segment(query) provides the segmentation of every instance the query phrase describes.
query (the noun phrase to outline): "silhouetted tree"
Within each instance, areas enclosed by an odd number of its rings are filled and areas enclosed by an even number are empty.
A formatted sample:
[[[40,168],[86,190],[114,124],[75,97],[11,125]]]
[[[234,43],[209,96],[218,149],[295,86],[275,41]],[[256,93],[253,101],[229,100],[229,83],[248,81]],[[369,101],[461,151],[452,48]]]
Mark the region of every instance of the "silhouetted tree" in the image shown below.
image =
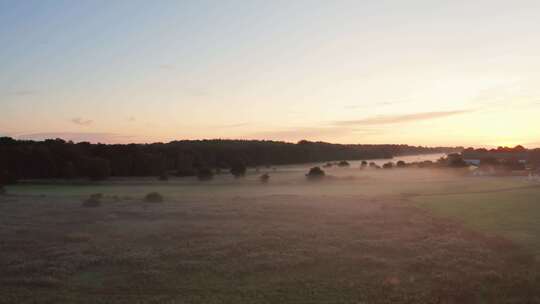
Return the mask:
[[[64,164],[62,172],[62,177],[68,179],[72,179],[76,177],[77,177],[77,171],[73,162],[69,161],[65,163]]]
[[[233,164],[230,170],[231,174],[236,177],[241,177],[245,175],[247,170],[246,166],[241,162],[235,162],[237,163]]]
[[[340,167],[347,167],[351,165],[347,162],[348,161],[343,160],[339,162],[338,165]]]
[[[108,176],[161,176],[163,171],[174,172],[179,176],[195,176],[201,167],[229,169],[236,177],[245,174],[247,166],[266,166],[299,163],[320,162],[329,162],[339,159],[361,160],[379,158],[390,158],[395,156],[424,153],[459,152],[461,147],[447,148],[441,147],[431,148],[402,145],[342,145],[302,140],[298,144],[270,141],[236,140],[195,140],[175,141],[168,143],[115,145],[91,144],[87,142],[75,143],[57,139],[41,141],[17,140],[7,137],[0,137],[0,178],[3,178],[5,183],[13,183],[20,179],[34,179],[90,177],[94,179],[102,179]],[[237,165],[241,159],[241,166]]]
[[[325,176],[325,172],[319,167],[312,167],[306,175],[307,178],[310,179],[319,179],[324,177]]]
[[[383,169],[392,169],[394,167],[394,163],[392,162],[388,162],[384,164],[383,165]]]
[[[260,181],[263,183],[267,183],[269,181],[270,177],[271,176],[267,173],[265,173],[260,176]]]
[[[96,181],[103,180],[109,177],[110,171],[109,161],[105,159],[97,157],[92,158],[87,158],[83,160],[84,164],[84,172],[86,176],[92,180]]]
[[[453,168],[457,168],[466,167],[467,165],[467,164],[463,159],[462,155],[457,153],[453,153],[448,155],[448,166]]]

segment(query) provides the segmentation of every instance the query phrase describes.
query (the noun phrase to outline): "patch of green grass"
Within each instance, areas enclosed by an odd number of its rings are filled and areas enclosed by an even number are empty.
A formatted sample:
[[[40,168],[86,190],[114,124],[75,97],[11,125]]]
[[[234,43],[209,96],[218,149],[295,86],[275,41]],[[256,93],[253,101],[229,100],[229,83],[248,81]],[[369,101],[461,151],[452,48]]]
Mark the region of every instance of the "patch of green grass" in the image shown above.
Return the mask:
[[[529,188],[503,192],[446,195],[418,196],[413,199],[420,207],[427,208],[438,215],[459,220],[468,226],[481,231],[498,235],[508,238],[534,251],[536,255],[540,256],[540,188]]]

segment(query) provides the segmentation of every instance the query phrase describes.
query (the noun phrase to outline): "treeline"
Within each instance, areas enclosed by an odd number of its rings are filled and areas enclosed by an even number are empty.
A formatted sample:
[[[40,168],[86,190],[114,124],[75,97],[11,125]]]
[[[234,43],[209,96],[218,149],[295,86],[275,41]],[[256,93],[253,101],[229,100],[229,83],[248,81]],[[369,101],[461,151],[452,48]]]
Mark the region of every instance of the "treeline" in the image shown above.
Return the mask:
[[[212,170],[229,169],[239,165],[244,166],[264,166],[337,160],[355,160],[379,158],[392,158],[393,156],[460,151],[460,147],[453,148],[441,147],[432,148],[403,145],[343,145],[318,142],[301,141],[295,144],[283,142],[246,140],[204,140],[174,141],[169,143],[137,144],[122,145],[118,144],[92,144],[87,142],[75,143],[57,139],[40,141],[17,140],[3,136],[0,140],[0,183],[10,183],[22,179],[50,179],[55,178],[70,179],[83,177],[98,180],[113,176],[165,176],[170,174],[180,176],[194,175],[201,170]]]
[[[499,147],[491,149],[479,148],[481,149],[467,148],[462,151],[463,158],[474,159],[478,159],[483,160],[487,162],[497,160],[524,160],[530,165],[537,168],[540,164],[540,149],[528,149],[520,145],[513,147]]]

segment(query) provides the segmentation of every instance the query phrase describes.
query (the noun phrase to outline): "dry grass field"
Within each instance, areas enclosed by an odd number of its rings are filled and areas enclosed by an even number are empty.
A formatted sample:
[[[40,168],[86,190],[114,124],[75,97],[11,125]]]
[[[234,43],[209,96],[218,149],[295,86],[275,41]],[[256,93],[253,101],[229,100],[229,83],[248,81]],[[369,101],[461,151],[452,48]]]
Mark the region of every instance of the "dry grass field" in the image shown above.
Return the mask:
[[[467,193],[479,190],[490,192],[513,187],[527,192],[522,201],[538,199],[539,189],[516,179],[472,179],[425,171],[415,172],[350,173],[353,169],[344,169],[333,180],[311,183],[292,173],[275,174],[267,185],[256,184],[256,175],[240,181],[218,180],[205,184],[192,181],[171,181],[165,185],[148,181],[114,182],[92,185],[19,185],[8,188],[8,195],[0,196],[0,303],[532,303],[540,301],[540,275],[534,248],[504,233],[504,227],[482,222],[482,199],[469,206],[462,202],[480,195]],[[448,193],[462,192],[460,210],[469,217],[464,217],[449,207]],[[98,208],[82,207],[82,201],[95,192],[105,193]],[[529,217],[525,227],[514,220],[514,231],[521,229],[530,233],[529,244],[539,241]],[[165,196],[162,203],[144,202],[143,196],[153,190]],[[536,211],[531,204],[521,203],[521,217]],[[492,207],[489,220],[505,219]],[[502,208],[500,212],[512,212],[510,208]]]

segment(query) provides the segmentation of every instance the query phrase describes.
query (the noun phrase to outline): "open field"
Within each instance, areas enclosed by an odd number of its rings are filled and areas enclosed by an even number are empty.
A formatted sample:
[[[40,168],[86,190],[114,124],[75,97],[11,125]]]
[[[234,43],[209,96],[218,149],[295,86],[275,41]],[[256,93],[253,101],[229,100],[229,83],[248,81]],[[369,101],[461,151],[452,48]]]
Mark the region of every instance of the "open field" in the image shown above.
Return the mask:
[[[96,184],[63,185],[57,184],[25,184],[8,187],[8,196],[0,196],[0,303],[523,303],[540,301],[540,270],[537,259],[540,240],[538,224],[540,189],[522,178],[472,178],[446,172],[423,170],[398,170],[362,171],[352,168],[328,170],[333,177],[321,182],[307,182],[299,170],[272,170],[269,184],[260,184],[255,173],[238,180],[221,176],[208,183],[187,179],[173,179],[166,183],[153,180],[117,180]],[[83,208],[80,202],[91,193],[103,193],[102,206],[95,208]],[[146,203],[141,199],[152,190],[161,193],[165,199],[163,203]]]

